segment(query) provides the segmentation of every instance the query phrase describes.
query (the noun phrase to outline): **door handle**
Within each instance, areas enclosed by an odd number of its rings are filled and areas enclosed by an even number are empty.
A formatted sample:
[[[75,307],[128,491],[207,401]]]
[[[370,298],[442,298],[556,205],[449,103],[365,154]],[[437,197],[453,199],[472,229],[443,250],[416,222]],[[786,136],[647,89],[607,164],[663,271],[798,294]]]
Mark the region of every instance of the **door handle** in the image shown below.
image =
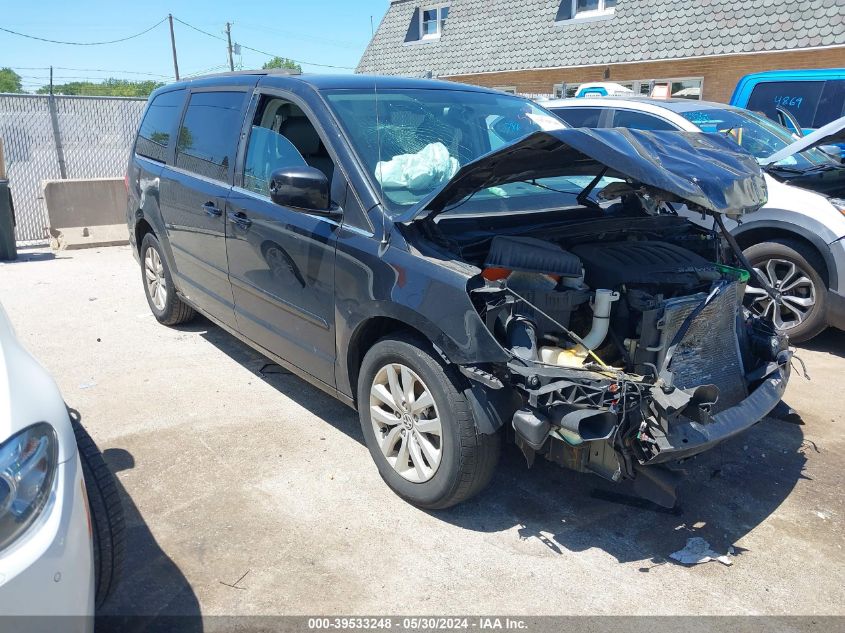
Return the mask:
[[[206,214],[212,217],[218,217],[222,215],[222,211],[216,206],[214,202],[209,201],[203,204],[202,207]]]
[[[239,227],[243,229],[247,229],[251,226],[252,222],[243,212],[231,212],[227,214],[230,221],[231,221]]]

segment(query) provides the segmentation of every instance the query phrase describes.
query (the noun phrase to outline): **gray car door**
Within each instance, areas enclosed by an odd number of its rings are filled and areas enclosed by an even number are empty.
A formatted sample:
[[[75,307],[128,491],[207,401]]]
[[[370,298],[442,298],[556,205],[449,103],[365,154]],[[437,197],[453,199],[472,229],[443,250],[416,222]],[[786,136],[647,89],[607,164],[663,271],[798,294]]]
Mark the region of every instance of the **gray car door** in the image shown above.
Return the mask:
[[[228,277],[225,238],[225,203],[231,189],[231,178],[247,97],[246,90],[219,89],[191,91],[178,134],[174,163],[166,168],[161,175],[161,210],[173,256],[177,285],[190,302],[206,313],[229,325],[234,325],[233,297]]]
[[[331,181],[335,165],[322,139],[304,111],[282,93],[257,95],[243,135],[244,141],[234,187],[228,202],[226,242],[238,330],[243,334],[266,349],[331,386],[335,384],[335,302],[334,283],[335,249],[339,221],[273,203],[269,196],[269,178],[274,169],[307,165],[321,169]]]

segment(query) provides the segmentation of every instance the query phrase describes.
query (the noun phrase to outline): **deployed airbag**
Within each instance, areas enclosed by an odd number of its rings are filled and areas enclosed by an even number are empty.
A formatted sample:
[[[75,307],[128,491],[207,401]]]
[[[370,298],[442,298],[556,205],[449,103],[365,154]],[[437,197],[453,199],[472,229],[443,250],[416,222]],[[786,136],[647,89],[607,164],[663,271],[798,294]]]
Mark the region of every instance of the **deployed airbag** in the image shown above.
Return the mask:
[[[375,173],[376,180],[385,188],[420,190],[430,190],[443,184],[453,177],[459,168],[459,163],[455,158],[451,157],[447,148],[441,142],[435,142],[427,145],[417,153],[396,155],[390,161],[379,161],[376,166]]]

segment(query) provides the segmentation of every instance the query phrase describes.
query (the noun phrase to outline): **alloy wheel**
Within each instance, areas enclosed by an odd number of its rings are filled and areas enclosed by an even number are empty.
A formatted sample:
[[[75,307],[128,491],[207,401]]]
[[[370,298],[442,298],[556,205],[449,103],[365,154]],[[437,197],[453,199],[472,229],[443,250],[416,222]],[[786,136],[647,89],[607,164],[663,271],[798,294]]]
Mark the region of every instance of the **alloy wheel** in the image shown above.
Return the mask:
[[[776,328],[782,331],[791,329],[801,324],[810,314],[816,303],[816,289],[809,275],[796,264],[785,259],[773,258],[761,263],[754,269],[757,274],[761,275],[779,295],[779,302],[769,296],[764,289],[751,285],[747,286],[746,294],[750,301],[749,307],[760,315],[771,318]]]
[[[408,367],[399,363],[392,363],[381,367],[373,380],[370,391],[370,414],[375,437],[387,461],[401,477],[415,483],[424,483],[434,477],[442,458],[442,426],[432,393],[419,376]]]
[[[167,285],[162,262],[160,256],[155,248],[148,248],[144,260],[144,269],[148,295],[156,308],[160,311],[164,310],[167,298]]]

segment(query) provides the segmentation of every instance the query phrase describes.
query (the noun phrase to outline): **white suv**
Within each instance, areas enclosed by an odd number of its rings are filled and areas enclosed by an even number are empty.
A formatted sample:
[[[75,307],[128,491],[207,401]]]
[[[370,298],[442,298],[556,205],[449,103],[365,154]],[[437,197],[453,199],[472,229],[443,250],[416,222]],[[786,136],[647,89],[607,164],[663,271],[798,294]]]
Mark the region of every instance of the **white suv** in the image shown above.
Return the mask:
[[[769,202],[757,211],[743,217],[741,224],[725,219],[750,262],[779,293],[781,300],[777,303],[762,289],[749,287],[746,297],[754,309],[772,318],[776,326],[796,342],[807,341],[830,325],[845,330],[845,201],[837,183],[845,182],[845,168],[818,148],[789,153],[787,148],[795,141],[785,128],[749,111],[717,103],[683,99],[624,98],[555,99],[542,104],[571,126],[586,128],[624,128],[697,132],[717,132],[730,135],[765,167]],[[799,171],[825,183],[829,196],[788,184],[785,176]],[[713,222],[682,209],[678,211],[700,224]],[[787,158],[770,165],[767,159],[776,153]]]

